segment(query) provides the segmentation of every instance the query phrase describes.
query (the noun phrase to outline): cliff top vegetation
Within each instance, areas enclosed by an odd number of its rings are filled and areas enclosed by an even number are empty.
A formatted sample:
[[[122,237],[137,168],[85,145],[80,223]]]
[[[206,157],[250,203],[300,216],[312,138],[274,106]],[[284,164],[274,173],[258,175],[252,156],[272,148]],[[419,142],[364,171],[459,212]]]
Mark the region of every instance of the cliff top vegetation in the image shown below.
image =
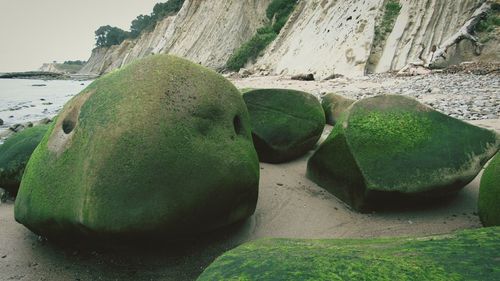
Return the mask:
[[[176,14],[182,7],[184,0],[168,0],[167,2],[159,3],[155,5],[150,15],[139,15],[131,22],[130,31],[126,31],[122,29],[108,25],[99,27],[95,32],[96,44],[97,47],[108,47],[121,44],[125,40],[139,37],[142,33],[153,30],[157,23],[159,21],[168,16]]]

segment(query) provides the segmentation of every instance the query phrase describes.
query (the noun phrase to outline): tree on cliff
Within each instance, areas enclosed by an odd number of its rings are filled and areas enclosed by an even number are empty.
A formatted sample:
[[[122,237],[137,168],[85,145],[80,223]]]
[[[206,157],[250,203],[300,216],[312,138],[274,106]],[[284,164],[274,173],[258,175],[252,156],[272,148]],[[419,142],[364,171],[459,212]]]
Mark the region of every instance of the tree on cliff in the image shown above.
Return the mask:
[[[129,38],[129,32],[127,32],[117,27],[113,27],[109,25],[105,25],[107,26],[102,26],[98,29],[95,32],[96,42],[96,46],[99,47],[108,47],[114,45],[118,45],[122,43],[125,39]]]
[[[132,38],[136,38],[140,35],[142,31],[150,27],[153,23],[153,19],[151,16],[147,15],[139,15],[137,18],[132,21],[130,29],[131,30],[130,34]]]
[[[154,6],[153,11],[150,15],[140,15],[132,21],[130,29],[131,30],[130,34],[132,38],[136,38],[144,31],[148,31],[152,30],[155,26],[157,22],[168,16],[176,14],[182,7],[184,0],[170,0],[163,3],[158,3]]]
[[[184,0],[170,0],[168,1],[163,3],[159,3],[154,6],[151,16],[155,22],[162,19],[168,16],[175,14],[181,9],[184,2]]]
[[[107,47],[121,44],[125,39],[132,38],[137,38],[144,31],[149,31],[153,29],[157,22],[168,16],[176,14],[182,7],[185,0],[170,0],[163,3],[159,3],[154,6],[153,11],[150,15],[140,15],[131,22],[130,32],[125,31],[117,27],[112,27],[108,25],[102,26],[97,30],[95,31],[96,41],[96,47]]]

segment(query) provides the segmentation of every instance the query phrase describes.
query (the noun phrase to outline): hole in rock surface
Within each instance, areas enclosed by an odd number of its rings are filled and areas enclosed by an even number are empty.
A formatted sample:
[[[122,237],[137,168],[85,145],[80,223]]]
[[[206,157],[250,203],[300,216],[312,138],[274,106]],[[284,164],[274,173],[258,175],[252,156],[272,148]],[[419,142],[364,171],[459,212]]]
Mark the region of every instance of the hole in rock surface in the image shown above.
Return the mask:
[[[63,120],[62,127],[64,133],[66,134],[70,134],[73,130],[75,128],[76,122],[70,118],[65,118],[67,119]]]
[[[240,116],[236,115],[233,120],[233,124],[235,133],[239,135],[242,135],[244,132],[242,122]]]

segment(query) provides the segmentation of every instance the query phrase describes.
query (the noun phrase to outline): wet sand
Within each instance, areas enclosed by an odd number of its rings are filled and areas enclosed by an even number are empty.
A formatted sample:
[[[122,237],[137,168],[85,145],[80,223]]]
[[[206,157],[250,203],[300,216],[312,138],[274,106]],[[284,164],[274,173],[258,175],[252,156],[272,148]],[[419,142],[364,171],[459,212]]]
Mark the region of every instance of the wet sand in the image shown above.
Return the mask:
[[[0,204],[0,280],[132,280],[193,280],[220,254],[246,241],[267,237],[312,238],[342,238],[392,236],[419,236],[452,232],[459,229],[481,227],[477,214],[477,199],[480,175],[457,195],[449,199],[427,206],[415,206],[365,214],[360,214],[350,210],[340,201],[316,185],[305,177],[306,165],[310,154],[292,162],[278,165],[262,163],[259,200],[254,216],[241,223],[182,244],[177,242],[174,246],[166,241],[159,241],[151,245],[125,245],[120,248],[101,248],[82,246],[61,246],[42,240],[21,225],[15,222],[13,216],[14,202]],[[500,132],[500,119],[472,122],[477,125],[493,128]]]

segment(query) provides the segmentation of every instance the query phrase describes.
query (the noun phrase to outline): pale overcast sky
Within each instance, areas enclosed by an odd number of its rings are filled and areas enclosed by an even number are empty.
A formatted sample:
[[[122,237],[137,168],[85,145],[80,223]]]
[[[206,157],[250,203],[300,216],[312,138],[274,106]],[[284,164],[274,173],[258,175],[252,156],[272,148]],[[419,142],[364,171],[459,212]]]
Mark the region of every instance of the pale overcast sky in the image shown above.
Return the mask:
[[[140,14],[150,14],[155,3],[167,1],[165,0],[0,0],[0,72],[36,70],[45,62],[72,60],[87,60],[95,45],[94,32],[99,26],[106,25],[117,26],[128,31],[133,19]]]

